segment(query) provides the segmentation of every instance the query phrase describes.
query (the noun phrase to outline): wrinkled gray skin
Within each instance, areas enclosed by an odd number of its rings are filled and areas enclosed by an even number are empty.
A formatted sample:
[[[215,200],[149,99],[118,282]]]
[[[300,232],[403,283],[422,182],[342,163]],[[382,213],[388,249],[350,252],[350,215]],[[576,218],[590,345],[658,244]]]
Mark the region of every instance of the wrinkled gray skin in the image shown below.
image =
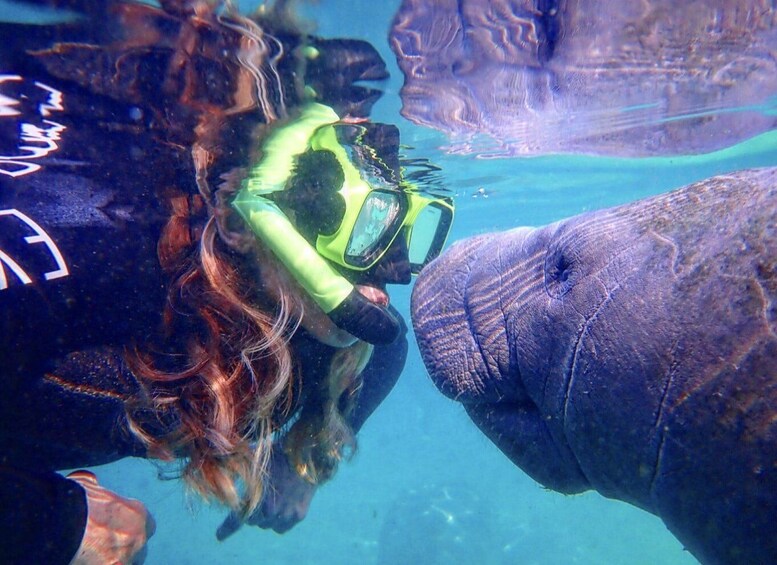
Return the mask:
[[[473,421],[514,463],[543,485],[567,494],[594,489],[605,496],[626,501],[655,514],[700,561],[711,564],[777,563],[777,167],[715,177],[667,194],[612,209],[586,214],[538,229],[521,228],[460,241],[423,271],[415,286],[412,302],[413,321],[424,363],[442,393],[462,403]]]
[[[777,94],[777,6],[770,0],[652,0],[646,1],[578,0],[404,0],[392,24],[389,40],[405,79],[401,94],[403,115],[418,124],[427,125],[459,137],[453,145],[455,152],[491,152],[498,155],[530,155],[563,152],[632,156],[702,153],[726,147],[777,126],[773,101],[771,113],[753,108]],[[486,134],[493,142],[478,138],[470,144],[476,134]]]

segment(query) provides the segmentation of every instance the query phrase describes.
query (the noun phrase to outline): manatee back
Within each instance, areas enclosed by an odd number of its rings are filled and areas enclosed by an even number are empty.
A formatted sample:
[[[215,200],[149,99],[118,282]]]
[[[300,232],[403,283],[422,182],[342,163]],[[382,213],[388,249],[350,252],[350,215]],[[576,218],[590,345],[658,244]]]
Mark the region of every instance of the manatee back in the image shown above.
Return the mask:
[[[777,515],[777,168],[746,171],[715,177],[661,196],[572,220],[557,227],[552,241],[567,243],[549,247],[548,258],[560,253],[580,267],[576,282],[559,302],[575,302],[583,317],[577,337],[569,349],[561,411],[564,433],[591,483],[604,494],[627,500],[657,513],[696,556],[709,563],[777,562],[777,531],[772,518]]]
[[[672,214],[657,213],[653,221],[657,235],[666,237],[677,246],[672,272],[677,295],[683,298],[685,328],[671,355],[687,361],[674,363],[668,377],[665,398],[657,425],[661,439],[658,463],[651,493],[657,510],[672,530],[679,529],[706,541],[697,556],[727,563],[777,563],[777,527],[773,521],[777,513],[777,169],[764,169],[713,178],[667,198]]]

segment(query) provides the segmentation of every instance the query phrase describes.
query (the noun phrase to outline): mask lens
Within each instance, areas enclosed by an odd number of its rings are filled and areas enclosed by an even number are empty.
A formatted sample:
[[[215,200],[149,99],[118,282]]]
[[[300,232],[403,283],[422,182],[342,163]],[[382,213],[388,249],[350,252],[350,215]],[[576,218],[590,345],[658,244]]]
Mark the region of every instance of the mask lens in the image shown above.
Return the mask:
[[[345,251],[345,260],[350,264],[360,268],[365,268],[378,259],[389,246],[400,229],[404,216],[401,193],[390,191],[379,191],[375,190],[370,193],[365,200],[355,223]]]
[[[412,236],[409,247],[409,256],[411,263],[420,264],[424,263],[434,241],[438,226],[440,222],[441,212],[438,208],[431,206],[427,206],[418,216],[413,227]]]
[[[441,251],[450,229],[452,218],[452,213],[450,209],[436,202],[429,202],[418,214],[410,230],[408,245],[412,274],[418,274],[423,267],[437,256]]]

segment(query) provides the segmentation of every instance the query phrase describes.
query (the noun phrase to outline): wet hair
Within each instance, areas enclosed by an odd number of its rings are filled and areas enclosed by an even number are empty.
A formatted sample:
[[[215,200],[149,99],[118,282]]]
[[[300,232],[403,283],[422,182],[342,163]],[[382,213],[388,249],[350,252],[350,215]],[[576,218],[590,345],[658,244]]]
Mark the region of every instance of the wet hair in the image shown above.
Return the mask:
[[[174,274],[164,315],[166,331],[178,350],[152,354],[135,350],[129,358],[134,372],[146,388],[153,410],[150,417],[142,404],[129,413],[133,431],[148,447],[150,455],[165,460],[185,458],[184,478],[199,493],[247,514],[259,503],[273,439],[283,434],[283,448],[291,464],[303,478],[317,485],[333,477],[340,459],[356,449],[353,434],[346,420],[356,404],[361,383],[360,374],[373,350],[363,341],[335,352],[322,379],[312,379],[312,389],[290,425],[295,405],[293,391],[302,387],[289,341],[307,308],[315,307],[272,255],[248,231],[233,231],[226,237],[219,236],[219,217],[228,221],[235,216],[227,206],[211,213],[197,242],[188,235],[193,219],[186,214],[199,208],[199,199],[180,195],[170,198],[172,213],[159,242],[159,259],[166,271]],[[162,368],[179,363],[183,360],[184,367],[176,371]],[[172,420],[175,425],[163,434],[156,432]],[[222,194],[217,200],[223,204],[228,199]]]
[[[360,386],[360,374],[371,354],[371,346],[361,342],[334,352],[325,375],[316,378],[303,406],[296,406],[295,391],[301,390],[299,367],[290,340],[308,310],[317,308],[298,284],[230,207],[231,198],[239,188],[242,172],[239,168],[221,176],[214,191],[210,180],[221,158],[224,138],[235,133],[228,124],[235,107],[201,112],[192,149],[197,194],[180,189],[168,189],[165,195],[170,215],[158,241],[158,261],[171,280],[163,316],[165,339],[163,347],[137,347],[127,351],[126,360],[144,388],[144,398],[127,406],[131,430],[147,447],[150,457],[183,461],[182,476],[193,489],[205,497],[219,501],[247,516],[260,504],[272,445],[283,435],[283,448],[293,467],[311,483],[323,482],[333,476],[339,460],[354,448],[353,434],[345,420],[355,406]],[[260,94],[273,66],[266,42],[278,44],[257,21],[230,14],[228,21],[219,16],[219,22],[240,36],[238,89],[252,80],[265,121],[254,128],[253,137],[258,147],[273,125],[268,116],[282,116],[287,110]]]

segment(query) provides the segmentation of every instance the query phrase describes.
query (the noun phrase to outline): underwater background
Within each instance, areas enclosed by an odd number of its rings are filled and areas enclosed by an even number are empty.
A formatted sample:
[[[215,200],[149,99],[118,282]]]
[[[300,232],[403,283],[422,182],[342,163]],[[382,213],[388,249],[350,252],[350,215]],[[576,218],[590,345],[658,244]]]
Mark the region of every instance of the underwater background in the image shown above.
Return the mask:
[[[544,489],[518,469],[470,422],[462,407],[438,393],[427,376],[416,347],[412,344],[407,364],[395,389],[362,429],[354,459],[341,465],[335,480],[319,489],[306,519],[285,535],[246,526],[223,543],[216,541],[215,532],[226,511],[205,505],[184,491],[180,480],[159,481],[154,465],[144,460],[127,460],[94,469],[104,487],[143,501],[157,520],[157,532],[148,544],[147,564],[258,563],[291,564],[514,564],[537,565],[570,564],[655,564],[678,565],[697,563],[657,518],[622,502],[609,500],[594,493],[566,496]],[[757,166],[777,165],[777,136],[772,131],[725,150],[700,156],[629,159],[577,156],[489,159],[487,152],[452,156],[439,148],[447,142],[441,133],[414,125],[400,117],[402,76],[387,40],[389,27],[400,0],[369,2],[361,0],[325,0],[305,8],[321,37],[353,37],[371,41],[387,63],[392,77],[380,86],[385,93],[372,112],[372,120],[398,124],[411,156],[428,159],[442,169],[440,177],[456,198],[456,217],[449,242],[479,233],[525,225],[537,226],[587,211],[611,206],[663,192],[722,172]],[[410,288],[390,287],[391,300],[409,320]],[[240,2],[243,11],[256,7],[256,0]]]

